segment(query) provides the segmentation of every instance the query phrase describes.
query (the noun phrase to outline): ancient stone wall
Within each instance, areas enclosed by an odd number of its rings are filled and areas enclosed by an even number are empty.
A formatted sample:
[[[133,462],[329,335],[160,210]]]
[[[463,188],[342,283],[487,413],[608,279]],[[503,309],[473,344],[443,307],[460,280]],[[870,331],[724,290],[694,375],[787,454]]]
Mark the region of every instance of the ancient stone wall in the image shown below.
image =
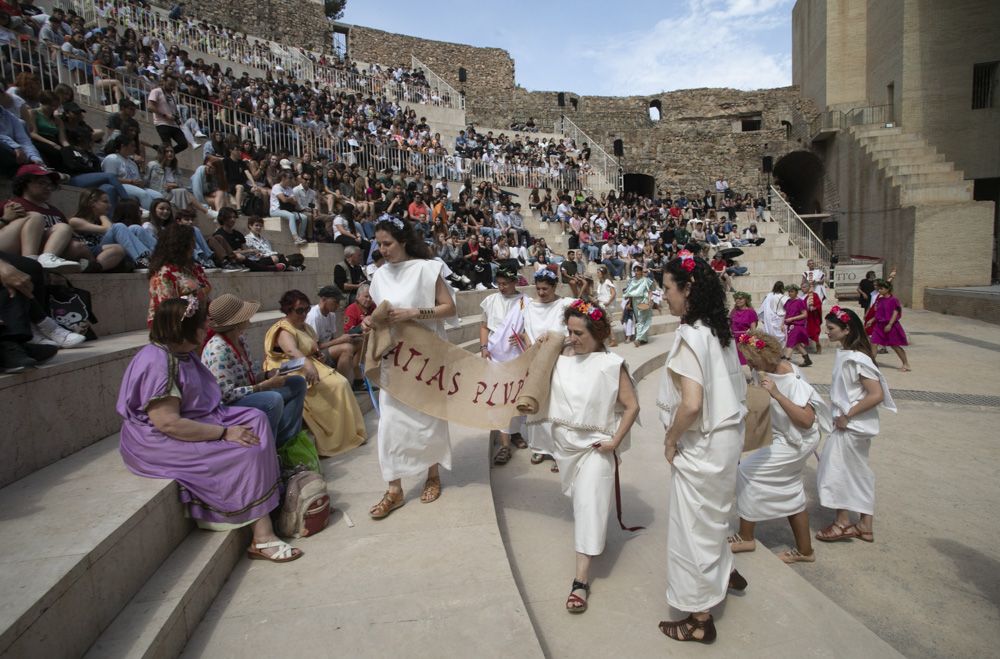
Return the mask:
[[[514,62],[507,52],[498,48],[488,48],[422,39],[410,36],[391,33],[355,25],[351,26],[348,41],[348,52],[350,58],[358,61],[410,67],[412,54],[456,89],[466,93],[467,102],[481,105],[502,104],[509,102],[514,86]],[[467,77],[465,83],[459,80],[459,68],[465,68]]]
[[[325,16],[323,4],[312,0],[301,0],[294,2],[277,2],[270,0],[202,1],[204,0],[186,1],[189,14],[208,21],[239,30],[249,35],[267,39],[288,45],[294,45],[325,53],[330,52],[332,30]],[[153,3],[166,9],[172,4],[169,0],[160,0]]]

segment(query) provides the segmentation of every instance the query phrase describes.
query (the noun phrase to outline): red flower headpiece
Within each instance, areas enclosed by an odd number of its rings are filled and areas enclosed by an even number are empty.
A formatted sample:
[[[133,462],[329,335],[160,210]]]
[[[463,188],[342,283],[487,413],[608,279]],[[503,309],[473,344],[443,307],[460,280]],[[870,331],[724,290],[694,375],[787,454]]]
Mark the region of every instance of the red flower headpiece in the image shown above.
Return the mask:
[[[681,261],[681,267],[690,274],[694,270],[695,266],[694,254],[690,251],[685,249],[678,252],[677,256]]]
[[[743,333],[737,339],[738,343],[749,346],[752,346],[760,350],[764,349],[766,345],[765,341],[757,337],[755,337],[749,334]]]
[[[581,299],[576,299],[570,304],[570,308],[589,317],[592,321],[599,321],[604,318],[604,314],[601,309],[590,304]]]
[[[834,306],[830,309],[830,313],[836,317],[845,324],[849,324],[850,318],[849,314],[844,310],[838,306]]]

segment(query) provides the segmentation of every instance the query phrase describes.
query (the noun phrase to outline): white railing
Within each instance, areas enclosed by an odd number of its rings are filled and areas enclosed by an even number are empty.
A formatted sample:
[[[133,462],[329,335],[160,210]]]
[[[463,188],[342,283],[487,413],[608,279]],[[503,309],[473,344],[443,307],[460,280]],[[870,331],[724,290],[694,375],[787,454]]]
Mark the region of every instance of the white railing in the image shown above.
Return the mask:
[[[771,219],[777,222],[805,257],[820,261],[828,267],[831,261],[831,251],[827,246],[809,227],[787,202],[780,191],[775,187],[771,185]]]
[[[555,123],[555,130],[574,141],[577,149],[582,149],[585,142],[591,150],[591,156],[588,162],[594,173],[599,176],[603,184],[596,188],[602,190],[612,189],[618,191],[623,190],[623,181],[624,173],[617,159],[608,154],[597,142],[566,116],[562,115],[561,119]]]
[[[442,103],[434,103],[465,110],[465,97],[452,86],[417,58],[411,54],[411,65],[413,69],[418,69],[422,71],[432,91],[432,98],[440,99]]]

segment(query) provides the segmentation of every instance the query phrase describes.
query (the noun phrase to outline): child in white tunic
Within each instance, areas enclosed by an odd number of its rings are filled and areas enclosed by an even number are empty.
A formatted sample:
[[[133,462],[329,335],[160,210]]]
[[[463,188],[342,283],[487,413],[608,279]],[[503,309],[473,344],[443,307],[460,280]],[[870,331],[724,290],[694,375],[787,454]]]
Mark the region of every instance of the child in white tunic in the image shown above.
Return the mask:
[[[776,339],[760,331],[753,331],[737,336],[737,346],[751,367],[754,382],[770,393],[770,415],[773,437],[771,444],[760,448],[742,458],[739,465],[737,485],[737,511],[740,517],[739,532],[728,539],[733,553],[755,550],[754,530],[757,522],[787,517],[793,531],[796,547],[778,555],[785,563],[814,562],[815,556],[811,543],[806,497],[801,475],[807,461],[820,440],[820,431],[829,432],[832,428],[829,408],[817,392],[802,376],[791,362],[781,359],[782,348]]]
[[[390,216],[376,224],[376,239],[386,264],[377,270],[370,287],[370,294],[376,305],[388,300],[394,308],[390,313],[390,322],[416,321],[446,339],[442,320],[455,315],[455,304],[447,284],[442,276],[442,262],[430,259],[426,244],[415,234],[409,224]],[[370,517],[382,519],[404,504],[401,478],[427,472],[427,479],[420,500],[426,504],[440,497],[441,487],[438,466],[451,470],[451,449],[448,423],[414,409],[398,400],[382,388],[379,394],[380,416],[378,431],[378,453],[382,475],[389,485],[383,499],[370,509]],[[367,326],[370,321],[367,317],[363,323]]]
[[[551,330],[566,335],[565,311],[573,300],[556,295],[558,280],[556,273],[546,269],[537,272],[534,277],[538,299],[532,299],[524,310],[524,331],[521,337],[527,347]],[[527,440],[532,450],[531,464],[538,464],[547,459],[551,459],[550,453],[545,447],[545,437],[536,442],[533,438],[533,431],[529,428]],[[558,471],[558,465],[552,467],[552,471]]]
[[[817,539],[828,542],[856,538],[866,542],[873,542],[874,487],[875,478],[868,459],[871,441],[879,432],[879,405],[892,412],[896,411],[887,383],[875,364],[872,346],[859,317],[851,310],[835,306],[826,317],[826,331],[831,342],[841,343],[836,355],[830,392],[835,428],[826,441],[817,472],[817,485],[821,505],[836,510],[835,522],[815,535]],[[859,521],[851,523],[851,512],[859,514]]]
[[[533,435],[543,437],[560,470],[563,493],[573,500],[575,547],[577,558],[576,573],[565,608],[571,613],[583,613],[587,608],[590,585],[589,574],[591,559],[604,551],[606,539],[608,514],[614,487],[616,451],[628,449],[628,434],[639,413],[639,406],[634,387],[622,357],[605,351],[604,342],[610,334],[610,319],[604,309],[576,299],[566,310],[565,317],[569,333],[569,348],[557,361],[551,378],[551,392],[547,407],[528,419],[527,424]]]
[[[727,540],[735,495],[737,467],[744,439],[746,385],[730,328],[723,285],[708,263],[684,250],[664,268],[664,296],[671,314],[682,318],[664,368],[657,404],[661,409],[660,418],[666,429],[665,456],[672,466],[667,545],[667,603],[690,616],[678,621],[661,621],[660,632],[675,640],[711,643],[717,635],[710,609],[725,599],[727,588],[744,589],[747,581],[733,568],[734,562]]]
[[[480,305],[483,313],[480,329],[480,353],[483,358],[501,362],[508,361],[517,357],[523,352],[520,335],[524,327],[524,310],[527,305],[528,299],[516,289],[517,275],[515,270],[502,268],[496,274],[495,281],[499,291],[486,297]],[[493,459],[495,465],[505,465],[511,458],[511,441],[519,448],[528,447],[520,434],[524,416],[516,416],[505,428],[497,429],[501,445]]]

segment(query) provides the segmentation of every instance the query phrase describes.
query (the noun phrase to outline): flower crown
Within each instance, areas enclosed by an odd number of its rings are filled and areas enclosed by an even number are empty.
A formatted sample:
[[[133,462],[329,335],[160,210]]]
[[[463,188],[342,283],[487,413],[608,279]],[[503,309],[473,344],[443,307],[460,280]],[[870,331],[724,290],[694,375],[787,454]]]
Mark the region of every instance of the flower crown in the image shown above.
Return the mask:
[[[694,254],[690,251],[685,249],[678,252],[677,256],[681,261],[680,266],[690,274],[695,268],[696,264]]]
[[[590,304],[581,299],[577,299],[570,303],[570,308],[577,312],[587,316],[594,321],[601,321],[604,317],[604,313],[600,308]]]
[[[850,318],[849,314],[845,310],[838,306],[832,306],[829,313],[837,318],[844,324],[849,324]]]
[[[396,228],[401,231],[405,230],[405,226],[404,222],[400,219],[394,216],[387,214],[383,214],[379,219],[380,222],[384,222],[392,224]]]
[[[197,296],[193,295],[182,296],[181,299],[187,301],[187,306],[184,313],[184,318],[190,318],[195,315],[199,307],[199,301]]]
[[[752,346],[759,350],[765,349],[766,345],[765,341],[758,337],[755,337],[747,333],[743,333],[737,339],[738,343],[748,346]]]
[[[537,272],[534,277],[535,281],[542,279],[550,279],[554,281],[558,279],[557,274],[551,270],[545,268]]]

